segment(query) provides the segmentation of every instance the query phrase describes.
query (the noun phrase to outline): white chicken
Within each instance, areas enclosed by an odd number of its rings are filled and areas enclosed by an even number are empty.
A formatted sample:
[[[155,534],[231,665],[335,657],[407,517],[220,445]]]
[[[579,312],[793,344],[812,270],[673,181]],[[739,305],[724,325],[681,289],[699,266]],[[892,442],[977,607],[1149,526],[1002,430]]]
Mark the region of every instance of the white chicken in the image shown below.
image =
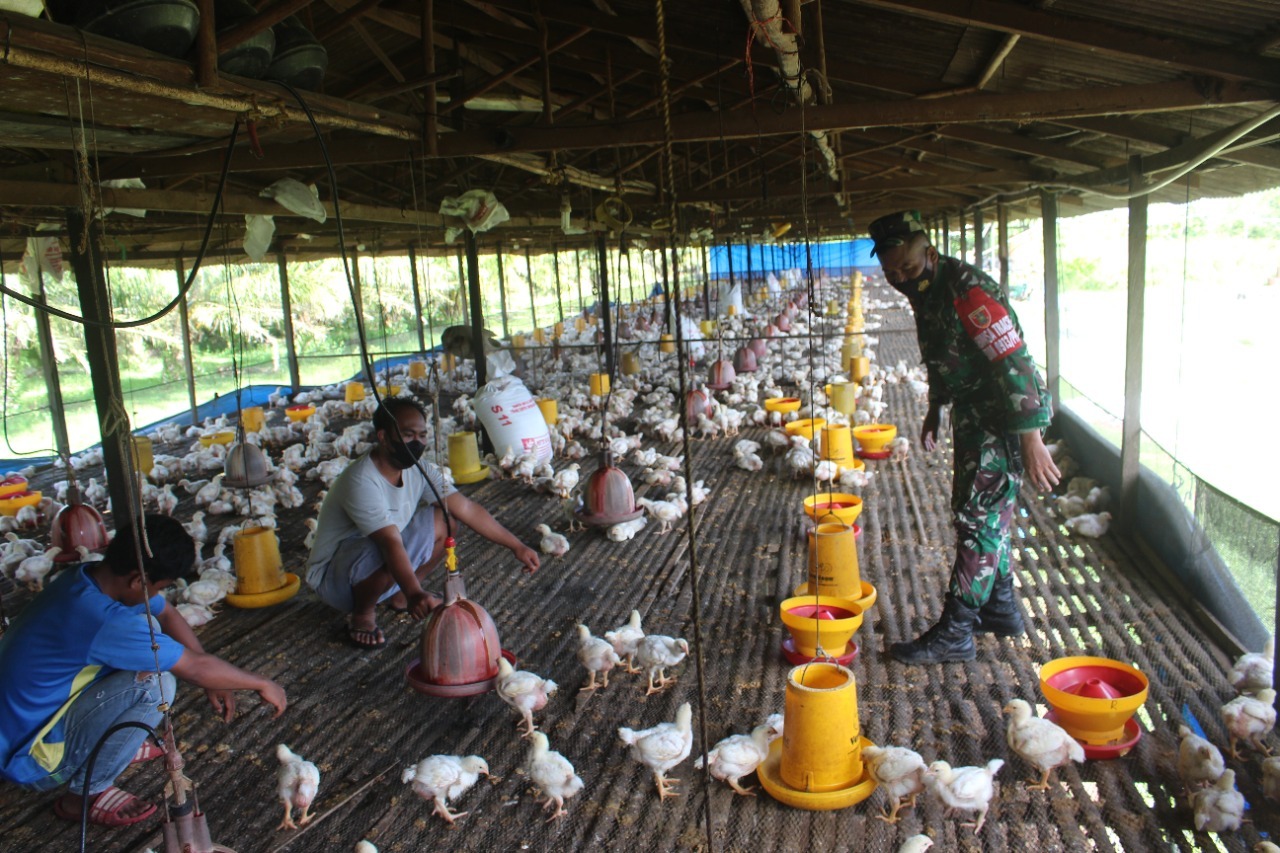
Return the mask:
[[[309,822],[310,818],[309,810],[317,794],[320,781],[320,774],[316,765],[291,751],[284,743],[277,745],[276,755],[280,765],[277,775],[277,792],[284,808],[284,817],[277,829],[295,829]],[[299,821],[295,823],[292,816],[293,807],[299,807],[302,811]]]
[[[1263,792],[1265,796],[1280,803],[1280,756],[1266,758],[1261,764]]]
[[[650,500],[646,498],[641,498],[636,501],[637,505],[645,509],[648,514],[661,524],[657,533],[662,534],[667,533],[675,522],[679,521],[683,515],[683,511],[678,503],[666,500]]]
[[[458,798],[475,785],[481,775],[490,776],[487,762],[479,756],[460,757],[445,755],[435,755],[422,760],[417,765],[403,769],[401,777],[403,783],[411,783],[413,791],[422,798],[433,803],[434,812],[451,825],[459,818],[465,816],[467,812],[452,812],[447,803]]]
[[[217,500],[221,492],[221,484],[224,474],[220,473],[213,477],[210,481],[195,492],[194,497],[197,506],[205,506]]]
[[[647,518],[644,516],[640,516],[633,520],[612,525],[607,529],[607,535],[610,540],[617,542],[628,541],[634,538],[635,535],[647,525]]]
[[[1064,522],[1066,527],[1076,534],[1090,538],[1099,538],[1107,533],[1112,519],[1112,514],[1106,511],[1095,514],[1086,513],[1068,519]]]
[[[889,443],[888,447],[891,461],[904,461],[909,458],[911,449],[910,440],[904,436],[898,436]]]
[[[894,746],[863,746],[862,755],[868,773],[877,784],[884,789],[889,798],[891,809],[887,814],[878,814],[877,817],[891,824],[899,820],[898,813],[903,806],[902,799],[907,797],[906,808],[914,807],[918,794],[924,790],[924,778],[926,766],[921,756],[909,748]]]
[[[1197,830],[1220,833],[1239,829],[1242,822],[1245,803],[1243,795],[1236,789],[1234,771],[1227,768],[1212,786],[1193,792],[1190,799],[1194,815],[1194,824]]]
[[[612,646],[614,650],[620,658],[625,658],[626,671],[633,674],[642,671],[633,664],[640,642],[644,639],[645,635],[642,628],[641,615],[638,610],[632,609],[628,622],[610,631],[605,632],[604,637]]]
[[[1003,759],[992,759],[984,766],[970,766],[954,768],[946,761],[938,760],[930,764],[925,776],[926,784],[947,807],[947,817],[957,810],[979,812],[976,823],[961,825],[974,827],[975,834],[980,832],[995,791],[994,778],[1004,764]]]
[[[755,771],[768,755],[770,742],[773,731],[768,723],[753,728],[751,735],[735,734],[722,739],[708,752],[706,765],[712,777],[725,782],[739,795],[753,796],[753,788],[743,788],[740,784],[741,778]],[[704,765],[701,756],[695,763],[695,769],[702,769]]]
[[[661,692],[676,682],[676,677],[666,677],[665,670],[680,663],[689,654],[689,646],[686,640],[660,635],[647,635],[638,644],[635,661],[648,674],[648,688],[645,695],[650,695]],[[657,685],[653,682],[657,676]]]
[[[210,607],[225,598],[226,592],[224,586],[216,579],[199,580],[192,583],[187,586],[184,594],[185,602],[205,607]]]
[[[784,461],[791,472],[793,477],[808,476],[813,472],[815,456],[810,444],[810,440],[801,435],[797,435],[790,438],[790,447],[784,457]]]
[[[1197,789],[1217,779],[1226,767],[1223,756],[1216,746],[1204,738],[1193,733],[1191,729],[1184,725],[1179,728],[1180,739],[1177,766],[1179,776],[1187,792]]]
[[[1021,699],[1011,699],[1002,710],[1011,717],[1006,730],[1006,739],[1011,749],[1042,773],[1039,780],[1028,784],[1030,790],[1047,790],[1049,777],[1053,770],[1072,761],[1081,762],[1085,760],[1084,750],[1080,743],[1063,729],[1052,721],[1035,716],[1029,704]]]
[[[1240,696],[1222,706],[1221,715],[1230,737],[1230,755],[1238,760],[1237,741],[1244,740],[1255,749],[1268,755],[1272,754],[1270,748],[1263,742],[1263,738],[1273,730],[1277,716],[1274,704],[1276,692],[1270,688],[1258,692],[1256,696]]]
[[[527,737],[536,730],[533,720],[533,712],[538,711],[546,706],[548,699],[557,689],[557,683],[548,679],[544,679],[534,673],[514,669],[506,659],[500,657],[495,689],[499,697],[510,706],[521,714],[525,728],[522,737]]]
[[[590,692],[597,689],[596,680],[597,672],[603,675],[603,687],[609,687],[609,672],[620,662],[620,658],[611,643],[607,639],[593,637],[588,626],[580,623],[577,627],[579,637],[578,660],[590,674],[590,682],[578,692]]]
[[[355,844],[354,853],[378,853],[378,850],[376,846],[367,840],[362,839]]]
[[[825,483],[833,483],[839,479],[841,471],[839,463],[824,458],[818,462],[814,467],[813,472],[814,479],[820,484]]]
[[[308,518],[304,520],[304,524],[308,531],[304,538],[304,548],[309,551],[312,549],[318,525],[318,519],[314,518]]]
[[[206,606],[188,603],[184,602],[176,605],[176,609],[189,626],[193,628],[200,627],[212,621],[216,615],[213,610]]]
[[[552,490],[563,499],[568,498],[580,480],[579,465],[576,461],[554,475],[552,479]]]
[[[1230,674],[1230,682],[1239,693],[1250,694],[1272,687],[1273,679],[1275,637],[1269,637],[1260,653],[1246,653],[1237,659]]]
[[[548,738],[541,732],[533,732],[530,738],[530,749],[523,769],[541,796],[545,798],[544,811],[556,807],[548,821],[549,823],[567,815],[564,805],[565,800],[580,792],[584,785],[583,781],[576,773],[572,764],[558,752],[550,750]]]
[[[570,551],[570,544],[567,538],[561,534],[553,532],[548,524],[539,524],[535,527],[541,536],[540,543],[540,549],[542,553],[557,557],[562,556]]]
[[[42,553],[28,557],[19,563],[14,573],[14,579],[18,582],[26,584],[31,590],[38,591],[43,589],[44,580],[54,566],[54,559],[61,551],[61,547],[55,546]]]
[[[203,520],[205,517],[205,513],[201,511],[197,511],[193,514],[190,523],[183,524],[185,529],[197,545],[197,549],[201,549],[207,537],[207,528]]]
[[[618,729],[620,740],[630,747],[630,754],[637,761],[646,765],[653,772],[661,800],[679,795],[669,787],[669,783],[680,781],[666,778],[665,774],[690,755],[693,739],[691,726],[692,714],[690,703],[685,702],[678,707],[675,722],[660,724],[649,729],[637,731],[624,727]]]
[[[898,853],[923,853],[931,848],[934,844],[933,839],[924,834],[919,834],[907,839],[898,850]]]

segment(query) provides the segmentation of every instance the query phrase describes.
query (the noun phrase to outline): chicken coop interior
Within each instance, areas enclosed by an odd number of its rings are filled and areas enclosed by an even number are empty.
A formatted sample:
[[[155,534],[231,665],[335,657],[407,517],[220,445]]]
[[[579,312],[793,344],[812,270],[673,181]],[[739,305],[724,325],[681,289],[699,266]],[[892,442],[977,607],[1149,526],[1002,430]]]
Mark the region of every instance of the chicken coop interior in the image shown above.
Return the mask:
[[[161,809],[146,822],[87,829],[54,813],[55,793],[0,783],[1,850],[180,851],[170,806],[191,796],[207,833],[190,851],[636,850],[1267,851],[1280,830],[1274,655],[1280,547],[1269,378],[1274,335],[1280,300],[1280,28],[1273,3],[1062,0],[0,0],[0,294],[5,338],[0,498],[0,622],[7,633],[49,580],[106,547],[70,521],[95,512],[108,533],[145,510],[179,518],[197,541],[200,578],[165,591],[209,652],[280,683],[290,704],[280,717],[249,691],[229,724],[188,684],[165,717],[193,788],[176,793],[163,761],[126,768],[118,785]],[[913,209],[938,252],[986,270],[1012,305],[1055,407],[1045,441],[1064,476],[1052,493],[1021,486],[1009,560],[1025,635],[975,634],[975,661],[908,666],[887,649],[921,635],[942,613],[956,546],[950,433],[932,453],[920,445],[929,387],[911,307],[871,255],[870,222]],[[539,571],[524,574],[511,551],[460,525],[456,574],[438,566],[423,586],[450,595],[425,621],[378,606],[385,646],[365,649],[305,581],[320,504],[332,481],[375,440],[371,416],[384,399],[402,395],[426,408],[428,461],[542,558]],[[429,674],[439,627],[460,599],[492,618],[483,681],[447,682]],[[305,822],[281,828],[283,743],[321,776]],[[432,797],[432,756],[481,756],[486,771]],[[1063,725],[1065,742],[1014,744],[1027,708]],[[893,777],[890,746],[918,752],[918,775]],[[664,761],[659,739],[687,739],[683,759]],[[1029,755],[1052,745],[1071,756],[1048,768]],[[1247,222],[1215,244],[1214,221]]]

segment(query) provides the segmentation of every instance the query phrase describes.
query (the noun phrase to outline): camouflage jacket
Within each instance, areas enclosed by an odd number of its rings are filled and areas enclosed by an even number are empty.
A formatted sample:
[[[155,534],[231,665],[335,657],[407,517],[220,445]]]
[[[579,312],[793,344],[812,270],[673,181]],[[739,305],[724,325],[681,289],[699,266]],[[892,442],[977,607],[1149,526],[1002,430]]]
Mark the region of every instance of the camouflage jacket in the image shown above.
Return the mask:
[[[997,283],[982,271],[955,258],[940,256],[938,270],[933,279],[907,295],[914,311],[921,353],[928,372],[930,405],[951,403],[970,408],[985,426],[1010,432],[1019,432],[1048,427],[1052,415],[1049,393],[1025,344],[1019,321]]]

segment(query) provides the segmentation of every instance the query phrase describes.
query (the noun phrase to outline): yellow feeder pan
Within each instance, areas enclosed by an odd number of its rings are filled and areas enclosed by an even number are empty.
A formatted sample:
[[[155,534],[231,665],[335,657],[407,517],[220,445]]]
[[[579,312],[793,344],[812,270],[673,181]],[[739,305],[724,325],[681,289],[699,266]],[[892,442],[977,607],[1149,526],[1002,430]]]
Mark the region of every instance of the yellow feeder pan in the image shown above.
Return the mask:
[[[897,427],[891,424],[866,424],[853,427],[853,435],[860,447],[859,455],[865,458],[880,459],[887,458],[890,453],[887,446],[897,437]]]
[[[555,426],[558,420],[558,401],[551,398],[538,398],[537,404],[548,426]]]
[[[852,382],[861,382],[864,378],[870,374],[870,358],[865,356],[857,355],[849,358],[849,373]]]
[[[4,498],[27,491],[29,486],[28,480],[20,475],[16,474],[12,474],[0,481],[0,498]]]
[[[788,413],[798,411],[801,406],[801,400],[797,397],[777,397],[773,398],[767,398],[764,402],[765,409],[770,412]]]
[[[225,596],[228,604],[240,608],[260,608],[280,603],[296,594],[300,586],[299,576],[282,571],[278,540],[273,529],[262,527],[252,527],[235,534],[233,548],[237,585],[236,592]]]
[[[246,431],[253,432],[261,430],[265,425],[265,415],[261,406],[252,406],[242,410],[240,419],[241,423]]]
[[[806,657],[813,658],[819,655],[819,645],[827,653],[833,656],[842,654],[863,620],[863,610],[853,599],[819,595],[787,598],[780,605],[781,620],[790,633],[797,652]]]
[[[297,422],[304,422],[314,415],[316,410],[313,405],[296,405],[287,407],[285,411],[286,416],[290,421]]]
[[[848,425],[840,424],[827,424],[821,428],[821,458],[836,462],[841,467],[851,466],[854,456],[852,448],[852,435]]]
[[[638,374],[641,368],[640,360],[638,354],[634,352],[627,352],[622,354],[621,359],[621,373],[628,376]]]
[[[154,466],[153,449],[153,442],[148,436],[132,436],[135,470],[147,476]],[[204,447],[210,446],[202,441]]]
[[[660,337],[659,351],[662,353],[673,353],[677,350],[674,338],[671,334],[664,333]],[[730,306],[730,310],[732,311],[733,306]]]
[[[235,440],[235,431],[225,430],[217,432],[198,436],[199,443],[204,447],[209,447],[215,444],[227,445]]]
[[[701,321],[700,326],[701,331],[704,336],[710,336],[714,334],[716,330],[716,321],[711,319]]]
[[[409,378],[414,379],[425,379],[427,376],[427,364],[423,361],[413,361],[408,364],[409,372]]]
[[[13,516],[23,507],[36,505],[43,499],[42,491],[36,491],[25,491],[14,493],[0,499],[0,515]]]
[[[400,394],[402,390],[402,386],[398,385],[392,385],[388,386],[379,386],[378,389],[379,395],[383,397],[394,397]]]
[[[602,397],[609,393],[611,386],[609,374],[599,373],[594,373],[589,375],[589,390],[591,396]]]
[[[877,602],[878,590],[863,578],[860,582],[860,594],[856,596],[847,596],[861,607],[864,614]],[[799,597],[806,596],[813,597],[813,589],[807,581],[798,585],[793,591],[793,595]]]
[[[804,498],[804,507],[806,514],[816,522],[820,523],[835,520],[847,525],[853,525],[863,509],[863,503],[860,497],[846,493],[833,493],[829,492],[810,495]]]
[[[480,463],[478,445],[476,434],[470,431],[461,431],[450,434],[448,438],[448,454],[449,464],[455,483],[462,484],[473,484],[489,477],[489,467]]]
[[[365,389],[362,382],[348,382],[345,388],[345,401],[349,404],[361,401],[365,399]]]
[[[861,749],[874,744],[861,735],[858,717],[855,677],[849,669],[829,662],[796,666],[788,676],[784,709],[787,722],[782,738],[773,742],[768,756],[757,770],[761,784],[770,795],[787,805],[808,810],[832,810],[844,808],[865,800],[877,788],[861,760]]]
[[[453,353],[441,353],[440,360],[441,370],[446,373],[454,371],[457,366],[457,358]]]
[[[546,343],[546,333],[543,328],[538,328],[533,331],[533,338],[537,344],[541,345]]]
[[[1053,660],[1043,665],[1040,671],[1040,688],[1048,704],[1052,707],[1054,720],[1074,737],[1086,745],[1099,746],[1117,744],[1136,739],[1126,729],[1131,717],[1147,698],[1149,685],[1147,677],[1134,667],[1112,659],[1088,656],[1073,656]]]
[[[785,425],[785,431],[792,436],[802,435],[807,439],[812,440],[816,431],[826,424],[826,420],[821,418],[813,418],[811,419],[801,419],[793,421]]]

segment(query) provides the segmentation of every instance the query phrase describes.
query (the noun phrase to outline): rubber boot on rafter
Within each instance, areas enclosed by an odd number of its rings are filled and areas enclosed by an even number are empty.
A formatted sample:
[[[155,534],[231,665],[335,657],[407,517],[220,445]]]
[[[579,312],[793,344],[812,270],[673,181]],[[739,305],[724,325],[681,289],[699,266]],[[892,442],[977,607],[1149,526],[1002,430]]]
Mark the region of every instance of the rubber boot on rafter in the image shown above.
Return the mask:
[[[977,656],[972,634],[978,619],[978,609],[969,606],[948,592],[942,615],[938,622],[914,641],[896,643],[890,646],[889,653],[900,662],[911,664],[921,664],[971,661]]]
[[[974,631],[981,633],[990,633],[1004,637],[1020,636],[1026,633],[1020,605],[1014,587],[1012,569],[1006,576],[997,575],[989,600],[979,609],[979,622]]]

